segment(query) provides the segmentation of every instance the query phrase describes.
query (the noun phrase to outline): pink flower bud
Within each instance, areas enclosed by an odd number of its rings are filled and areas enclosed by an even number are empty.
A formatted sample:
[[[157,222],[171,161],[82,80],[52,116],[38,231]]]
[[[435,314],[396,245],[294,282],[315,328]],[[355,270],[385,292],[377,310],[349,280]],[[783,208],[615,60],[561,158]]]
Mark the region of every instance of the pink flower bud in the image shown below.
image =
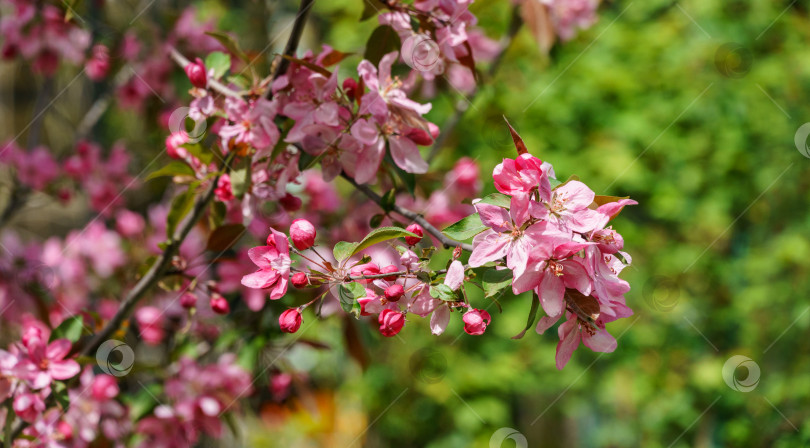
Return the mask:
[[[86,63],[86,72],[89,78],[94,81],[98,81],[102,80],[106,77],[110,67],[109,56],[109,51],[106,46],[99,44],[93,47],[91,58]]]
[[[297,308],[289,309],[285,311],[280,315],[279,320],[279,324],[283,332],[290,333],[294,333],[298,331],[302,323],[302,316],[300,312]]]
[[[94,379],[92,385],[92,397],[98,401],[105,401],[113,398],[117,396],[120,390],[116,380],[113,376],[105,374],[99,374]]]
[[[232,191],[231,181],[228,173],[224,173],[218,178],[217,186],[214,191],[216,199],[222,202],[227,202],[231,201],[235,197]]]
[[[305,250],[313,246],[316,236],[316,231],[313,225],[308,221],[304,219],[297,219],[292,222],[290,229],[290,233],[294,246],[299,250]]]
[[[421,241],[424,234],[423,229],[419,224],[413,223],[406,228],[406,230],[419,236],[417,237],[413,237],[407,236],[405,237],[406,243],[412,246],[417,244]]]
[[[482,335],[491,321],[491,317],[489,313],[483,310],[476,309],[472,309],[463,315],[464,329],[465,332],[471,335]]]
[[[386,299],[391,302],[396,302],[400,300],[404,296],[405,292],[403,286],[398,284],[394,284],[385,289],[384,295]]]
[[[197,296],[190,292],[185,292],[180,298],[180,303],[182,307],[186,309],[190,309],[196,307],[197,303]]]
[[[381,334],[386,337],[391,337],[399,333],[405,324],[405,317],[403,313],[389,309],[384,309],[380,314],[378,319]]]
[[[380,273],[383,274],[388,273],[397,272],[400,270],[394,265],[390,265],[383,267]],[[397,277],[398,276],[394,275],[390,276],[384,277],[385,280],[390,281],[394,281],[398,278]]]
[[[308,277],[305,273],[301,272],[296,272],[292,277],[291,281],[294,287],[299,288],[303,288],[308,286],[309,282]]]
[[[205,65],[201,59],[197,58],[196,57],[196,61],[188,64],[185,68],[186,73],[193,86],[202,89],[206,88],[207,84],[207,77]]]
[[[210,300],[210,305],[213,311],[218,314],[225,314],[229,313],[230,309],[229,303],[227,301],[223,296],[217,293],[212,293]]]
[[[409,139],[418,145],[423,146],[427,146],[433,144],[433,139],[430,134],[426,131],[422,129],[416,128],[412,128],[406,132],[405,137]]]
[[[302,200],[299,198],[288,193],[278,201],[284,209],[289,212],[294,212],[300,209],[302,205]]]

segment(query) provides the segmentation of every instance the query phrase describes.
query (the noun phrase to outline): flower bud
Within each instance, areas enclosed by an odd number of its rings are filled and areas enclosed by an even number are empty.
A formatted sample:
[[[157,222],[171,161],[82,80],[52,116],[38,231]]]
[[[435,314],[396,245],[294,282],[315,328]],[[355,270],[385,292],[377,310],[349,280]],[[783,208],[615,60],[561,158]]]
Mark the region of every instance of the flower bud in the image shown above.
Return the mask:
[[[316,235],[316,231],[313,225],[305,219],[297,219],[292,222],[290,229],[290,233],[294,246],[299,250],[305,250],[313,246]]]
[[[407,231],[418,235],[418,237],[413,237],[407,236],[405,237],[406,243],[412,246],[418,244],[421,240],[424,234],[423,229],[419,224],[413,223],[406,228]]]
[[[223,296],[217,293],[212,293],[210,300],[210,305],[213,311],[218,314],[225,314],[229,313],[230,309],[229,303],[227,301]]]
[[[358,85],[356,81],[352,78],[348,78],[343,81],[342,85],[343,89],[347,96],[350,100],[354,101],[357,96],[357,89]]]
[[[201,59],[197,58],[196,57],[196,61],[188,64],[184,69],[192,85],[195,87],[203,89],[207,87],[207,77],[205,65]]]
[[[391,302],[396,302],[400,300],[404,296],[405,292],[403,286],[398,284],[394,284],[385,289],[384,295],[386,299]]]
[[[196,307],[197,301],[197,296],[190,292],[185,292],[180,298],[180,303],[182,307],[186,309],[190,309]]]
[[[292,276],[291,281],[294,287],[299,288],[303,288],[309,285],[309,280],[307,274],[301,272],[297,272]]]
[[[378,319],[381,334],[386,337],[391,337],[399,333],[405,324],[405,316],[401,312],[388,309],[384,309],[380,314]]]
[[[429,133],[425,130],[418,128],[412,128],[406,132],[405,137],[409,139],[418,145],[423,146],[427,146],[433,144],[433,139]]]
[[[104,401],[109,400],[117,396],[120,390],[116,380],[113,376],[106,374],[99,374],[94,379],[92,385],[92,397],[97,401]]]
[[[350,274],[352,277],[367,276],[376,275],[380,274],[380,269],[376,264],[372,263],[368,263],[355,266],[350,270]],[[367,284],[372,283],[373,279],[357,279],[356,282],[362,284]]]
[[[471,335],[482,335],[491,321],[491,317],[489,313],[483,310],[476,309],[472,309],[463,315],[464,329],[465,332]]]
[[[302,316],[300,312],[297,308],[285,310],[280,316],[279,319],[279,324],[282,331],[288,333],[294,333],[298,331],[302,323]]]
[[[279,200],[280,205],[288,212],[294,212],[300,209],[302,205],[302,200],[299,198],[288,193]]]
[[[400,270],[394,265],[389,265],[384,267],[383,267],[380,272],[382,274],[390,273],[394,272],[398,272]],[[390,281],[394,281],[398,278],[397,277],[398,276],[394,275],[390,276],[384,277],[385,280]]]

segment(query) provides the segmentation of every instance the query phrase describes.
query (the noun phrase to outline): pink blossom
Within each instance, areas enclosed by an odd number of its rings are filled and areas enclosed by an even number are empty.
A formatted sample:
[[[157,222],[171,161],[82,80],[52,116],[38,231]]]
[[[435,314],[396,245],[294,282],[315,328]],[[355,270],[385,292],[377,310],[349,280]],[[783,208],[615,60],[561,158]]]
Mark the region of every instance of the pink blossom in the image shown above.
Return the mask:
[[[255,273],[246,275],[242,279],[242,284],[250,288],[259,289],[270,289],[270,300],[276,300],[280,298],[286,293],[290,270],[289,244],[285,235],[271,228],[271,233],[268,237],[267,246],[261,246],[250,249],[248,253],[249,257],[259,268]]]
[[[40,394],[36,393],[27,392],[16,395],[13,402],[13,408],[16,414],[23,420],[28,422],[32,422],[38,418],[44,411],[46,407],[43,399]]]
[[[93,46],[91,58],[86,63],[86,73],[90,79],[97,82],[103,80],[107,75],[109,71],[110,65],[109,49],[105,46],[100,44]]]
[[[565,41],[572,39],[575,35],[578,29],[586,29],[591,27],[596,21],[596,12],[599,2],[598,0],[541,0],[541,2],[547,5],[550,9],[551,15],[555,30],[562,40]]]
[[[581,182],[573,180],[560,186],[553,191],[548,207],[548,221],[555,224],[562,230],[585,233],[604,226],[609,218],[604,214],[589,208],[595,197],[594,192]]]
[[[226,153],[235,147],[247,146],[262,151],[272,147],[277,143],[280,137],[279,131],[273,120],[276,115],[277,107],[275,101],[269,101],[263,98],[246,102],[244,100],[228,97],[225,102],[225,108],[230,124],[222,126],[219,132],[222,142],[222,148]]]
[[[33,389],[42,389],[50,385],[53,380],[66,380],[78,374],[80,369],[79,364],[74,360],[65,358],[69,354],[71,347],[70,341],[66,339],[57,339],[47,345],[44,339],[35,338],[29,340],[26,346],[28,355],[16,366],[21,375]]]
[[[123,236],[131,238],[140,234],[144,231],[145,225],[145,219],[139,214],[122,208],[116,215],[116,230]]]
[[[216,199],[222,202],[228,202],[234,199],[234,195],[232,189],[230,177],[228,173],[224,173],[218,178],[217,185],[214,192]]]

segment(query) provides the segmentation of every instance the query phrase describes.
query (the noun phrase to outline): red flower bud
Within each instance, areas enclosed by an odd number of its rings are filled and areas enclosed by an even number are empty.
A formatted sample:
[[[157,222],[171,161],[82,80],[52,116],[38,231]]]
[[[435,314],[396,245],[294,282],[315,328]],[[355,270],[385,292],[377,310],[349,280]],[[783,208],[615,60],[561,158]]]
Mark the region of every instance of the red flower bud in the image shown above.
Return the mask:
[[[406,243],[412,246],[417,244],[421,241],[424,234],[423,229],[419,224],[413,223],[406,228],[406,230],[419,236],[417,237],[413,237],[407,236],[405,237]]]
[[[288,212],[294,212],[300,209],[302,205],[302,200],[299,198],[288,193],[278,201],[284,209]]]
[[[188,64],[184,69],[189,79],[194,87],[205,89],[207,85],[207,77],[205,65],[201,59],[197,58],[196,57],[196,61]]]
[[[183,308],[190,309],[196,307],[197,302],[197,298],[194,294],[190,292],[185,292],[180,298],[180,303]]]
[[[343,89],[349,99],[353,102],[356,97],[358,84],[353,78],[346,78],[342,84]]]
[[[406,132],[405,137],[409,139],[418,145],[423,146],[427,146],[433,144],[433,139],[430,134],[426,131],[422,129],[416,128],[412,128]]]
[[[378,319],[381,334],[386,337],[391,337],[399,333],[405,324],[405,316],[401,312],[388,309],[384,309],[380,314]]]
[[[221,295],[217,293],[212,293],[210,300],[210,305],[213,311],[218,314],[227,314],[230,310],[229,304],[225,298]]]
[[[292,277],[291,281],[294,287],[299,288],[303,288],[309,285],[309,281],[308,276],[302,272],[296,272]]]
[[[294,308],[295,309],[289,309],[285,311],[280,315],[279,320],[279,324],[282,331],[288,333],[294,333],[298,331],[302,323],[302,316],[298,309]]]
[[[299,250],[305,250],[309,248],[315,243],[316,231],[313,225],[308,221],[304,219],[297,219],[292,222],[290,229],[290,233],[294,246]]]
[[[392,302],[396,302],[400,300],[404,296],[405,292],[403,286],[398,284],[395,284],[390,286],[386,289],[384,293],[386,300]]]
[[[465,332],[471,335],[482,335],[491,321],[491,317],[489,313],[483,310],[476,309],[472,309],[463,315],[464,329]]]
[[[390,265],[383,267],[380,273],[383,274],[388,273],[397,272],[400,270],[394,265]],[[397,277],[398,276],[394,275],[390,276],[384,277],[385,280],[390,281],[394,281],[398,278]]]

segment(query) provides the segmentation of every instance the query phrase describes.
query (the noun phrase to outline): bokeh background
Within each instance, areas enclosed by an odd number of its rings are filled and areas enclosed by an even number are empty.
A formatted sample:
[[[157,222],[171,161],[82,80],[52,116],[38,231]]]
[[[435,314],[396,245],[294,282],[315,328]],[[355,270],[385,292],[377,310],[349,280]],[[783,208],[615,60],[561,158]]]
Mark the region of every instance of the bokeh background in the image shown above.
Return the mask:
[[[559,178],[576,174],[600,194],[632,197],[641,204],[627,208],[615,223],[634,262],[623,274],[633,287],[626,299],[636,315],[607,327],[620,343],[615,353],[599,354],[580,348],[562,372],[554,368],[555,335],[530,333],[521,340],[509,339],[524,327],[530,296],[505,297],[503,315],[492,306],[493,323],[484,336],[468,337],[455,319],[442,337],[431,337],[426,321],[410,322],[396,339],[382,338],[371,324],[330,319],[303,326],[303,338],[328,345],[328,349],[297,344],[284,358],[291,368],[309,373],[295,396],[281,404],[268,404],[238,423],[249,446],[487,447],[498,429],[511,428],[525,436],[530,447],[584,446],[605,447],[763,446],[788,447],[810,446],[810,256],[808,197],[810,190],[810,159],[795,146],[796,133],[810,118],[810,13],[807,1],[762,0],[604,1],[597,25],[544,55],[526,28],[518,33],[495,76],[478,92],[431,167],[446,172],[462,155],[475,159],[486,176],[501,159],[515,154],[501,115],[507,115],[534,155],[553,163]],[[297,2],[237,2],[195,1],[200,16],[216,19],[218,28],[239,34],[243,48],[259,51],[272,39],[278,52],[287,38],[276,33],[294,17]],[[339,50],[361,52],[377,21],[358,22],[361,0],[316,1],[301,47],[314,49],[327,42]],[[143,133],[157,112],[148,110],[141,115],[117,111],[105,117],[93,136],[106,144],[122,139],[146,162],[166,135]],[[40,236],[63,233],[85,215],[53,205],[44,220],[41,209],[25,210],[12,224]],[[59,131],[93,101],[92,89],[73,89],[56,103],[58,113],[47,116],[48,142],[59,149]],[[31,110],[9,110],[7,104],[22,104],[36,92],[23,90],[18,68],[2,66],[4,93],[17,101],[4,101],[2,137],[10,137]],[[489,37],[497,39],[509,25],[511,2],[480,0],[471,7]],[[428,119],[442,126],[464,96],[452,90],[435,98]],[[268,335],[241,328],[232,337],[245,338],[244,358]],[[162,193],[162,186],[148,185],[127,200],[136,205]],[[360,347],[372,361],[365,371],[350,352]],[[724,364],[734,356],[748,357],[731,362],[732,379],[723,379]],[[169,2],[154,9],[156,15],[178,7]],[[343,64],[348,73],[361,58],[358,54]],[[488,304],[470,288],[472,303]],[[738,390],[756,379],[754,390]]]

